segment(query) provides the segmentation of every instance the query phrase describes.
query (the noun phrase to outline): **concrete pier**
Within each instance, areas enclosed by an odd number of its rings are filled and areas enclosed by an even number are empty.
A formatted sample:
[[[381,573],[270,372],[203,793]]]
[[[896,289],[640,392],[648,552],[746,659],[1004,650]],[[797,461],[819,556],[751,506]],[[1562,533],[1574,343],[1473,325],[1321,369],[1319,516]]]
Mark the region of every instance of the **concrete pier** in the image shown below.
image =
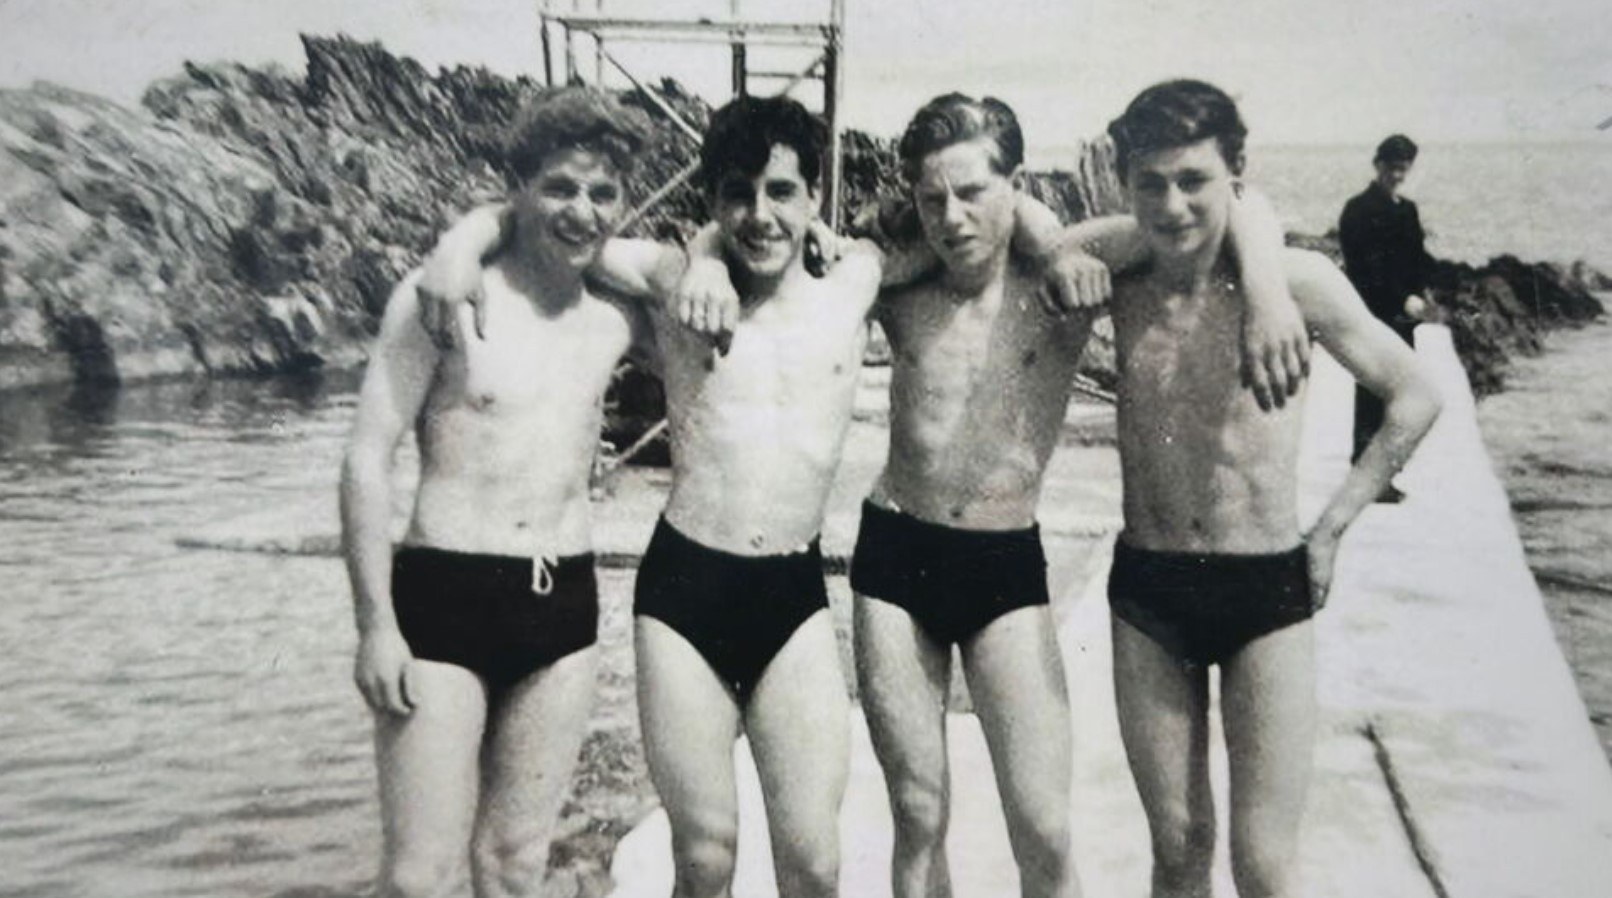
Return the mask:
[[[1445,328],[1425,325],[1418,333],[1418,353],[1446,396],[1445,414],[1400,479],[1408,501],[1366,510],[1345,541],[1330,605],[1317,621],[1321,730],[1301,852],[1306,896],[1599,898],[1612,893],[1612,776],[1543,611],[1501,488],[1479,437],[1470,393]],[[1119,740],[1111,689],[1106,542],[1091,550],[1090,532],[1117,529],[1117,482],[1093,482],[1090,466],[1068,466],[1055,459],[1042,506],[1062,641],[1070,680],[1075,732],[1075,851],[1087,896],[1146,896],[1149,872],[1148,834]],[[954,804],[949,848],[958,898],[1017,895],[1017,881],[979,727],[971,714],[950,717]],[[843,813],[842,892],[846,896],[889,896],[890,819],[882,779],[859,713],[853,725],[852,777]],[[1311,383],[1301,473],[1301,511],[1312,517],[1346,471],[1353,384],[1335,363],[1318,357]],[[666,817],[657,811],[621,842],[612,869],[619,897],[670,895],[671,863]],[[760,795],[743,740],[735,747],[741,773],[741,839],[736,896],[775,896]],[[843,550],[869,472],[862,462],[837,492],[825,545]],[[1216,732],[1212,767],[1222,815],[1226,805],[1224,754]],[[1216,891],[1233,895],[1222,836]],[[1089,550],[1058,556],[1082,532]]]

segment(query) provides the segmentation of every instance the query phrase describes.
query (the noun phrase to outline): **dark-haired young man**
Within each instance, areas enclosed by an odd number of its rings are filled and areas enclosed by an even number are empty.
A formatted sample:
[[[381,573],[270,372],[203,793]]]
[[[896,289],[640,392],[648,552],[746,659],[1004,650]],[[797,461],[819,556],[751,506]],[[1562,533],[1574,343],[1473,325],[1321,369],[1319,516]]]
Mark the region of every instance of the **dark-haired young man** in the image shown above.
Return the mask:
[[[545,97],[522,112],[512,131],[508,155],[515,182],[511,216],[518,239],[477,277],[486,304],[501,321],[498,332],[446,351],[435,346],[418,319],[417,272],[394,290],[371,353],[342,472],[341,500],[345,550],[360,637],[355,668],[356,682],[373,711],[385,841],[379,890],[384,897],[451,894],[465,875],[466,854],[478,898],[538,894],[544,877],[552,828],[568,790],[594,688],[598,607],[591,544],[588,480],[601,422],[601,397],[621,356],[647,341],[647,323],[635,308],[592,290],[582,281],[624,208],[622,179],[644,142],[642,126],[606,95],[576,88]],[[393,451],[412,427],[418,439],[422,471],[407,531],[395,552],[390,538]]]
[[[745,302],[700,325],[733,336],[725,354],[716,357],[707,338],[660,312],[686,262],[682,249],[646,241],[614,239],[601,255],[596,274],[650,299],[667,392],[673,464],[672,493],[640,566],[634,606],[639,707],[649,768],[671,823],[677,897],[728,895],[734,870],[738,826],[732,747],[739,732],[748,733],[764,793],[779,892],[785,896],[827,896],[838,892],[839,811],[848,772],[849,706],[827,607],[818,536],[847,429],[879,268],[866,258],[848,258],[821,279],[807,273],[802,253],[808,229],[816,225],[825,130],[820,121],[792,99],[741,98],[714,112],[701,152],[700,181],[715,223],[699,238],[705,252],[727,257]],[[482,212],[444,237],[437,256],[447,269],[464,268],[500,239],[497,215]],[[462,297],[462,276],[449,270],[445,294]]]
[[[1425,295],[1432,273],[1433,261],[1425,248],[1425,237],[1416,204],[1399,193],[1418,156],[1418,146],[1406,135],[1394,134],[1380,142],[1373,159],[1376,175],[1369,187],[1346,203],[1339,222],[1339,237],[1347,275],[1373,315],[1390,327],[1405,343],[1413,345],[1413,331],[1425,311]],[[1357,460],[1383,422],[1383,403],[1363,386],[1356,389],[1352,460]],[[1403,494],[1390,483],[1377,500],[1391,503],[1403,500]]]
[[[944,710],[952,647],[957,646],[989,749],[1025,896],[1071,896],[1079,893],[1069,842],[1070,722],[1062,660],[1055,637],[1036,511],[1046,467],[1057,441],[1096,307],[1051,316],[1033,300],[1041,279],[1008,251],[1013,206],[1022,185],[1023,138],[1013,111],[999,101],[949,93],[918,110],[900,140],[899,151],[926,242],[943,263],[940,277],[886,294],[878,313],[893,350],[890,459],[866,504],[852,569],[856,601],[856,654],[865,710],[889,789],[896,826],[894,890],[902,898],[951,894],[944,848],[949,804]],[[1119,270],[1139,260],[1133,223],[1108,221],[1073,226],[1059,238],[1092,251]]]
[[[934,278],[913,280],[910,258],[885,277],[887,289],[875,312],[894,349],[889,462],[866,505],[853,565],[856,655],[864,710],[886,779],[896,828],[892,880],[899,898],[951,894],[944,844],[950,812],[944,705],[953,645],[958,645],[992,757],[1025,896],[1072,895],[1079,889],[1069,850],[1070,725],[1063,671],[1049,612],[1044,556],[1034,520],[1042,477],[1058,434],[1096,306],[1106,297],[1107,272],[1084,251],[1122,268],[1143,258],[1134,221],[1104,220],[1061,229],[1052,213],[1021,193],[1023,138],[1012,110],[996,99],[977,100],[954,92],[937,98],[916,113],[899,146],[923,240],[942,266]],[[1049,266],[1068,308],[1052,315],[1036,298]],[[1289,319],[1294,342],[1304,333],[1280,284],[1263,294]],[[1273,269],[1280,245],[1272,214],[1265,256],[1251,267]],[[687,279],[680,291],[720,293],[726,279],[720,271],[694,288]],[[882,260],[878,248],[859,240],[852,252]],[[1303,361],[1293,358],[1292,386],[1296,389]],[[1103,283],[1089,282],[1092,266]]]
[[[1110,125],[1125,185],[1154,259],[1150,269],[1114,282],[1124,529],[1116,546],[1110,583],[1115,685],[1121,732],[1153,837],[1153,896],[1208,896],[1215,823],[1207,766],[1208,666],[1220,664],[1220,704],[1230,766],[1231,866],[1243,898],[1298,895],[1293,866],[1309,774],[1315,717],[1312,615],[1325,603],[1340,537],[1409,456],[1438,413],[1439,401],[1408,348],[1370,314],[1339,271],[1318,254],[1290,249],[1284,254],[1288,285],[1310,332],[1363,386],[1386,399],[1385,422],[1308,532],[1301,531],[1295,503],[1303,399],[1263,412],[1240,386],[1235,371],[1242,284],[1226,267],[1221,249],[1242,163],[1245,129],[1230,97],[1202,81],[1172,81],[1147,89]]]

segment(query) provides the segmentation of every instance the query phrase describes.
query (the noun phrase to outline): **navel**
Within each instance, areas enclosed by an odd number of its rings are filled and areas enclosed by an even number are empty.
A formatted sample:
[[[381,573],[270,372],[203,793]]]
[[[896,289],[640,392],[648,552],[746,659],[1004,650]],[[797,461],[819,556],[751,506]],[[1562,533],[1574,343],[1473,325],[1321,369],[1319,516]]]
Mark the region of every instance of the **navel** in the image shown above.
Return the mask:
[[[950,517],[955,520],[962,518],[965,510],[963,506],[954,506],[949,510]]]
[[[1028,368],[1032,367],[1038,358],[1036,350],[1029,350],[1024,356],[1022,360],[1023,367]]]
[[[749,541],[751,547],[758,550],[764,547],[766,542],[765,537],[760,534],[755,534]]]

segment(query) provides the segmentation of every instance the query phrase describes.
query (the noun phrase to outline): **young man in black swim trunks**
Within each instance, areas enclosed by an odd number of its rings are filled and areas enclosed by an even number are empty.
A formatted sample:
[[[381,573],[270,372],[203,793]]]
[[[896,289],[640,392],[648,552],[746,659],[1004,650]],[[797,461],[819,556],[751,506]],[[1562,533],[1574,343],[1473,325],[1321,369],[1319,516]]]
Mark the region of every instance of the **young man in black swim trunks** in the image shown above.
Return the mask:
[[[1122,735],[1152,832],[1154,896],[1207,896],[1215,824],[1207,770],[1207,667],[1221,665],[1221,707],[1230,765],[1232,863],[1238,890],[1243,897],[1298,895],[1293,862],[1310,768],[1315,712],[1311,615],[1325,602],[1340,537],[1409,456],[1438,414],[1439,400],[1404,343],[1371,315],[1343,275],[1319,254],[1289,249],[1284,258],[1289,288],[1311,333],[1360,383],[1386,401],[1386,421],[1308,533],[1300,531],[1296,503],[1302,396],[1278,410],[1262,411],[1238,383],[1236,362],[1241,281],[1229,271],[1222,249],[1227,215],[1242,167],[1245,130],[1232,99],[1201,81],[1175,81],[1148,88],[1108,127],[1118,149],[1120,172],[1154,256],[1150,270],[1115,280],[1113,313],[1120,380],[1118,426],[1125,522],[1110,578],[1116,692]]]
[[[851,575],[856,598],[856,651],[864,709],[888,785],[896,830],[892,878],[897,898],[940,898],[951,893],[944,846],[949,810],[945,702],[952,646],[958,644],[992,754],[1025,896],[1072,895],[1079,889],[1069,851],[1069,721],[1061,661],[1052,632],[1044,558],[1034,519],[1042,475],[1059,431],[1093,312],[1107,297],[1108,272],[1091,254],[1120,267],[1146,258],[1134,220],[1119,217],[1061,227],[1053,213],[1018,190],[1023,144],[1013,112],[998,101],[948,93],[919,110],[900,145],[919,211],[910,236],[928,251],[897,245],[891,259],[865,239],[849,247],[853,258],[875,257],[884,267],[884,291],[875,312],[895,350],[891,403],[891,458],[864,512]],[[1261,325],[1248,328],[1256,359],[1287,341],[1297,350],[1305,335],[1281,278],[1267,276],[1262,300],[1248,303]],[[725,270],[693,253],[679,301],[720,310],[734,304]],[[1243,218],[1240,245],[1250,267],[1274,274],[1281,248],[1273,211],[1260,223]],[[1290,378],[1278,351],[1270,380],[1284,394],[1302,379],[1302,361],[1294,359]],[[1038,295],[1044,279],[1054,285],[1059,309],[1051,315]],[[933,277],[915,278],[921,256],[942,264]],[[707,311],[689,317],[706,321],[730,315]]]
[[[589,476],[600,430],[603,393],[621,357],[648,336],[638,309],[590,289],[582,280],[624,209],[622,178],[644,143],[640,126],[612,98],[577,88],[550,95],[522,112],[511,133],[509,163],[518,180],[512,207],[517,239],[478,275],[485,301],[501,325],[488,339],[439,350],[419,322],[416,272],[389,299],[361,393],[341,484],[344,544],[360,637],[354,676],[374,715],[385,843],[379,887],[382,896],[441,895],[455,890],[469,852],[476,896],[537,895],[546,869],[550,833],[568,789],[594,690],[598,607],[590,535]],[[391,538],[393,451],[412,426],[418,438],[422,473],[407,531],[394,554]]]
[[[839,462],[880,269],[871,257],[848,258],[822,278],[807,273],[802,252],[809,228],[817,227],[818,192],[826,134],[823,124],[792,99],[741,98],[714,112],[702,147],[700,179],[715,223],[696,240],[703,253],[728,259],[744,301],[691,331],[650,303],[666,389],[673,462],[672,493],[640,566],[634,609],[639,706],[649,770],[671,821],[676,896],[727,895],[734,873],[738,822],[732,749],[739,732],[748,733],[764,793],[778,886],[784,897],[834,895],[838,890],[839,811],[849,770],[849,707],[827,604],[818,539],[830,486]],[[596,271],[612,281],[648,282],[652,297],[669,299],[685,262],[682,249],[643,241],[613,240]],[[468,298],[459,269],[502,240],[497,212],[477,212],[442,239],[428,269],[440,261],[446,301]],[[506,327],[495,309],[487,309],[489,335]],[[706,332],[732,339],[724,353],[716,353]]]

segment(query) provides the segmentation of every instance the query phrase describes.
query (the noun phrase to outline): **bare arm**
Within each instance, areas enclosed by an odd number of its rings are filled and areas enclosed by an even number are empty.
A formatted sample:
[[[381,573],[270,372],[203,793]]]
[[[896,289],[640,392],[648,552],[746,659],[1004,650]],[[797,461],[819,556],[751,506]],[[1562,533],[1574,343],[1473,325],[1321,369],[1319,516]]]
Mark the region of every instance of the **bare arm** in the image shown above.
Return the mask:
[[[1285,263],[1285,238],[1274,208],[1262,192],[1249,188],[1241,190],[1240,199],[1232,204],[1228,228],[1229,241],[1243,287],[1242,372],[1244,383],[1252,388],[1262,408],[1281,407],[1289,396],[1296,394],[1309,369],[1309,339],[1303,319],[1289,289]]]
[[[1243,282],[1245,300],[1241,368],[1244,382],[1252,389],[1263,409],[1278,406],[1295,393],[1309,370],[1309,339],[1302,319],[1289,293],[1283,260],[1284,238],[1273,207],[1261,192],[1247,188],[1232,205],[1228,228],[1228,242]],[[1084,258],[1094,258],[1112,272],[1123,274],[1147,263],[1151,255],[1137,221],[1130,215],[1104,216],[1060,227],[1054,215],[1041,204],[1021,205],[1014,246],[1028,256],[1047,260],[1055,311],[1096,304],[1071,297],[1100,296],[1099,303],[1109,295],[1106,279],[1089,286],[1090,269]]]
[[[1292,290],[1305,318],[1323,345],[1365,388],[1385,400],[1384,423],[1326,505],[1309,534],[1312,574],[1319,588],[1318,601],[1324,598],[1338,541],[1357,516],[1378,496],[1409,458],[1439,414],[1442,402],[1435,388],[1420,369],[1413,351],[1386,326],[1371,314],[1346,278],[1325,258],[1312,252],[1289,251]]]
[[[482,270],[487,259],[499,252],[512,235],[514,229],[509,204],[493,204],[478,207],[465,215],[440,237],[423,264],[419,281],[419,314],[423,328],[441,348],[451,348],[457,338],[457,307],[462,303],[470,303],[474,310],[474,327],[477,338],[485,339],[486,314],[481,295]]]
[[[342,466],[340,496],[344,556],[353,592],[356,622],[360,640],[354,678],[372,708],[405,715],[412,707],[406,684],[406,666],[411,656],[398,628],[391,600],[390,478],[394,451],[423,406],[440,354],[417,319],[416,277],[410,276],[392,293],[363,383],[354,422]]]

